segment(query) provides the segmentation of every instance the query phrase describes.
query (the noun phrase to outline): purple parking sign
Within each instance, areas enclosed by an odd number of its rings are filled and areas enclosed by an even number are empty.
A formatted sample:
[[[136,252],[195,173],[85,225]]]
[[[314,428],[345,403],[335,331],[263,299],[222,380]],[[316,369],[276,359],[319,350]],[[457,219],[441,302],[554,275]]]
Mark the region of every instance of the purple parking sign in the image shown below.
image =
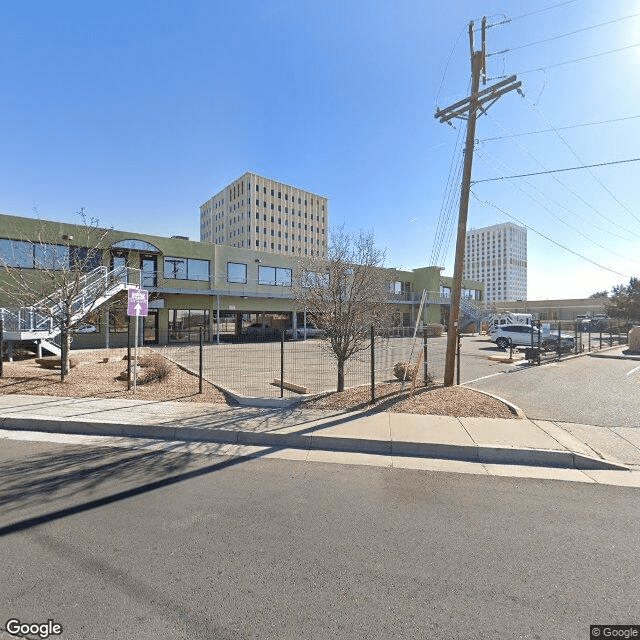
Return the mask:
[[[148,316],[148,291],[140,289],[128,289],[128,303],[127,314],[130,316]]]

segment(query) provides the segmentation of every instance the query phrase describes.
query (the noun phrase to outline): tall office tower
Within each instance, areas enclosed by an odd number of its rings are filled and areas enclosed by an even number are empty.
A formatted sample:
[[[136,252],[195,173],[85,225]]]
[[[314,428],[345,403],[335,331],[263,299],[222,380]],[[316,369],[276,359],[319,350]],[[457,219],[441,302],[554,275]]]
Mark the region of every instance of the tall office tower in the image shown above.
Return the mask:
[[[328,201],[325,197],[248,172],[224,188],[200,206],[200,241],[293,256],[307,255],[325,257],[327,248],[328,234]]]
[[[485,286],[485,300],[488,306],[493,302],[504,301],[526,300],[527,292],[527,229],[512,223],[503,223],[479,229],[472,229],[467,232],[463,273],[463,278],[481,281]]]

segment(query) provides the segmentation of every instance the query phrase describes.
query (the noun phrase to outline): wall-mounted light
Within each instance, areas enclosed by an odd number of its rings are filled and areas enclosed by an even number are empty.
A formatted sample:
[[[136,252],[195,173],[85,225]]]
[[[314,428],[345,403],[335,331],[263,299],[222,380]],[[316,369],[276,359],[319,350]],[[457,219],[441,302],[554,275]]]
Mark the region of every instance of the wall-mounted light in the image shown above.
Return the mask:
[[[260,259],[256,258],[255,261],[256,263],[260,263],[263,261]]]
[[[69,241],[73,240],[73,235],[70,235],[64,234],[61,236],[62,240]]]

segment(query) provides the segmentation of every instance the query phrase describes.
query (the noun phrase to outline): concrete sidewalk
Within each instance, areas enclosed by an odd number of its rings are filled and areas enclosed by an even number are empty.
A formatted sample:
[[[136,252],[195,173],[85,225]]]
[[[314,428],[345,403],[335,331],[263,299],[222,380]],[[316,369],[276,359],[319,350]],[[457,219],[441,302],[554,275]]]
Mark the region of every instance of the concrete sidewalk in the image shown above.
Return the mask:
[[[115,399],[71,398],[17,395],[0,396],[0,429],[14,430],[222,444],[251,447],[262,453],[287,450],[289,455],[299,455],[303,452],[337,452],[408,458],[445,460],[477,463],[485,465],[514,465],[622,474],[627,478],[622,483],[640,486],[640,470],[631,470],[612,456],[605,458],[579,438],[552,422],[511,419],[465,418],[380,412],[356,412],[314,411],[295,408],[256,408],[169,401],[161,402]]]

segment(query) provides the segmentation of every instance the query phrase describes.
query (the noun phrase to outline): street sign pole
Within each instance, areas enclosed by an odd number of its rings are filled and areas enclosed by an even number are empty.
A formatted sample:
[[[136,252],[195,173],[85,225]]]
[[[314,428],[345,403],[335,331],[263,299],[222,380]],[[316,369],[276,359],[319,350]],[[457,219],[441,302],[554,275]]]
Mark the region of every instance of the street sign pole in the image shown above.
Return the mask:
[[[127,312],[129,316],[135,316],[134,343],[134,348],[133,389],[135,395],[137,386],[138,344],[139,322],[139,316],[146,316],[148,312],[148,291],[141,289],[130,289],[128,295],[128,310]]]
[[[134,356],[133,379],[133,391],[134,395],[136,394],[137,384],[138,358],[137,350],[138,346],[138,326],[139,316],[137,313],[135,316],[135,326],[134,349]]]

